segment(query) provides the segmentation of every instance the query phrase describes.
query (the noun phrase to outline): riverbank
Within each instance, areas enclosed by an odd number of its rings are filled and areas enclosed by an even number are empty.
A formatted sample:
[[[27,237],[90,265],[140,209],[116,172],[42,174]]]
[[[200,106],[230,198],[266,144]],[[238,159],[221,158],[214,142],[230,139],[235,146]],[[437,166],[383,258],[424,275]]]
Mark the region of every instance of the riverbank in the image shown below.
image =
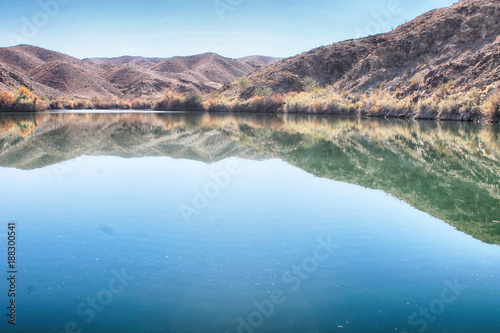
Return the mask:
[[[229,99],[218,93],[203,96],[194,94],[182,95],[168,93],[159,99],[116,100],[97,98],[88,99],[76,98],[58,98],[51,100],[40,98],[24,87],[20,87],[16,92],[0,91],[0,112],[42,112],[48,110],[142,110],[175,111],[226,112],[273,113],[343,115],[367,117],[382,117],[448,121],[491,122],[500,122],[500,93],[490,93],[487,88],[484,92],[473,89],[464,94],[450,94],[445,85],[431,95],[419,97],[399,97],[379,89],[370,93],[336,93],[332,89],[317,87],[300,93],[276,94],[263,89],[249,99]]]

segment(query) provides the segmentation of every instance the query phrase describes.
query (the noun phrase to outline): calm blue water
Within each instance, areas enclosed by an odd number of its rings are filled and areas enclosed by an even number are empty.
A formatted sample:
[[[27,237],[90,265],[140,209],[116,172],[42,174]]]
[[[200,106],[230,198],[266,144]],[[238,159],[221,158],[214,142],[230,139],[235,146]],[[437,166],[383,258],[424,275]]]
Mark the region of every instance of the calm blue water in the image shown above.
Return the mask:
[[[180,158],[95,156],[85,156],[33,169],[0,168],[1,238],[4,249],[8,221],[16,221],[18,236],[17,326],[6,325],[7,285],[2,282],[2,332],[179,332],[499,332],[500,247],[480,241],[382,191],[318,177],[276,158],[248,159],[234,156],[210,163]]]

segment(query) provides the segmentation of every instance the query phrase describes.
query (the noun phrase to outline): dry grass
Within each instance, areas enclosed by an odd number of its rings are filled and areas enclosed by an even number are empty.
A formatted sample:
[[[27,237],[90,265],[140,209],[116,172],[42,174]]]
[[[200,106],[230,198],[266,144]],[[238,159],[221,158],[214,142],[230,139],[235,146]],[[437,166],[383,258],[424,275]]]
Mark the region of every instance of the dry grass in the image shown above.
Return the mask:
[[[196,94],[184,95],[177,95],[169,92],[165,94],[163,98],[156,102],[154,106],[154,110],[161,111],[204,111],[205,109],[202,97]]]
[[[490,96],[482,106],[482,109],[485,114],[491,119],[499,119],[500,117],[500,93],[496,93],[498,94],[492,95]]]
[[[500,121],[500,94],[492,95],[486,99],[483,98],[484,94],[477,88],[471,89],[465,94],[449,94],[449,87],[450,83],[446,83],[431,96],[416,98],[409,96],[399,98],[394,94],[378,89],[374,92],[365,94],[357,93],[353,94],[345,92],[337,93],[328,88],[317,88],[312,91],[288,94],[285,98],[286,102],[283,107],[286,112],[293,113],[306,113],[319,114],[323,113],[345,115],[400,117],[422,119],[479,121]]]
[[[351,115],[373,117],[400,117],[420,119],[478,121],[493,121],[498,122],[500,118],[500,93],[496,93],[489,87],[482,91],[475,88],[464,94],[451,94],[449,88],[452,83],[448,82],[439,86],[432,95],[418,98],[409,96],[401,98],[380,88],[370,93],[337,92],[330,87],[320,87],[312,82],[308,90],[300,93],[278,94],[270,94],[268,90],[262,94],[258,94],[247,100],[235,99],[229,99],[217,93],[205,96],[194,94],[187,95],[167,93],[161,99],[156,101],[139,99],[130,100],[122,100],[95,98],[89,99],[61,98],[47,102],[35,95],[28,89],[24,87],[19,88],[17,92],[0,91],[0,111],[40,111],[48,108],[55,109],[102,109],[141,110],[152,109],[160,111],[197,111],[220,112],[261,112]]]
[[[50,101],[49,108],[52,109],[83,110],[89,110],[93,109],[102,110],[145,110],[153,108],[153,102],[148,100],[135,99],[131,101],[127,100],[106,99],[100,98],[84,99],[62,98]]]
[[[233,101],[230,107],[231,111],[238,112],[256,112],[254,113],[263,112],[284,112],[283,106],[285,105],[285,99],[284,95],[275,95],[255,96],[246,101]]]
[[[15,97],[13,93],[7,91],[1,90],[0,91],[0,110],[4,110],[12,108],[15,102]]]
[[[130,102],[131,106],[131,109],[138,110],[149,110],[153,109],[153,102],[149,100],[142,100],[138,98],[136,98]]]
[[[28,88],[22,86],[15,92],[0,90],[0,111],[9,112],[34,112],[43,110],[47,108],[48,106],[47,102],[31,92]]]
[[[204,105],[204,109],[210,112],[229,112],[233,110],[233,102],[228,99],[224,97],[213,95],[205,99]]]

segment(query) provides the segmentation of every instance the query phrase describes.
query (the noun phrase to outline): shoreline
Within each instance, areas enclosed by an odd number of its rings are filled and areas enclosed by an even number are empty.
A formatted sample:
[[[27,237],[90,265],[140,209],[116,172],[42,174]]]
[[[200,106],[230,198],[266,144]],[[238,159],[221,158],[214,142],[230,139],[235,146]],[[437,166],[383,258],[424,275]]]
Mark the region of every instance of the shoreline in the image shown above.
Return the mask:
[[[500,118],[486,119],[477,116],[468,118],[453,116],[429,116],[425,117],[419,116],[410,116],[407,114],[402,114],[398,115],[393,113],[383,114],[374,114],[354,112],[353,113],[343,112],[330,112],[314,113],[302,111],[294,111],[290,112],[280,111],[265,111],[231,110],[227,111],[189,110],[158,110],[150,109],[146,110],[142,109],[45,109],[47,110],[27,111],[0,111],[0,115],[19,115],[42,114],[176,114],[181,113],[200,114],[204,113],[208,114],[247,115],[283,115],[306,116],[318,116],[341,117],[368,119],[395,119],[411,121],[411,120],[418,121],[447,122],[485,124],[500,124]]]
[[[380,90],[369,93],[336,92],[328,88],[316,87],[307,91],[284,94],[275,94],[255,95],[247,99],[231,98],[219,94],[201,95],[192,94],[180,95],[169,93],[158,99],[144,99],[136,98],[132,100],[97,98],[70,98],[72,97],[50,99],[36,96],[27,87],[21,87],[15,92],[0,90],[0,113],[62,112],[75,110],[86,111],[96,110],[106,112],[107,110],[147,112],[186,112],[231,113],[319,115],[346,116],[372,118],[392,118],[420,120],[500,123],[500,93],[493,93],[487,90],[483,92],[476,89],[460,94],[454,94],[443,92],[436,92],[430,95],[417,98],[409,96],[401,97]]]

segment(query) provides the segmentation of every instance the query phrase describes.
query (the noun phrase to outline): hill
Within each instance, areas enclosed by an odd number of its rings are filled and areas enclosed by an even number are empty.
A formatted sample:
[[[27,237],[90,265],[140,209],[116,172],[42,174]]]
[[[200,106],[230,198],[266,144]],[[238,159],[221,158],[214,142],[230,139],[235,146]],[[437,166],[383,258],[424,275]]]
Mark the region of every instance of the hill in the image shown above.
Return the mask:
[[[0,88],[26,84],[38,95],[51,98],[55,96],[100,97],[121,99],[119,106],[125,108],[153,108],[157,110],[306,113],[363,116],[402,117],[417,119],[500,122],[500,0],[462,0],[450,7],[433,10],[387,33],[335,43],[286,59],[253,56],[236,59],[225,58],[213,53],[164,59],[126,56],[112,59],[98,58],[81,60],[58,53],[29,46],[20,46],[0,50]],[[102,101],[63,101],[50,103],[57,108],[102,108]],[[0,110],[12,110],[14,101],[23,100],[23,95],[4,94],[0,99]],[[46,108],[48,103],[39,103],[34,96],[25,100],[20,109],[32,110]]]
[[[199,55],[184,57],[162,58],[150,58],[126,56],[117,58],[97,58],[83,59],[89,63],[98,65],[108,71],[106,76],[111,82],[116,84],[126,96],[141,97],[161,94],[166,89],[182,93],[197,92],[202,94],[209,93],[238,78],[250,73],[263,66],[277,62],[279,59],[269,57],[259,56],[237,59],[225,58],[214,53],[206,53]]]
[[[275,64],[281,61],[282,60],[281,58],[277,58],[262,56],[248,56],[246,57],[238,58],[237,60],[243,63],[245,63],[251,66],[255,69],[259,69],[259,68]]]
[[[339,92],[373,92],[379,88],[402,97],[411,96],[416,98],[430,95],[446,83],[449,92],[466,92],[473,88],[477,88],[482,92],[498,88],[500,81],[500,0],[463,0],[452,6],[431,11],[387,33],[354,40],[349,40],[318,48],[256,71],[247,76],[252,85],[243,89],[234,82],[224,88],[224,96],[247,99],[254,95],[258,87],[268,87],[275,93],[303,92],[307,87],[306,77],[312,78],[321,86],[328,86]]]
[[[158,98],[167,91],[178,93],[210,93],[239,77],[250,73],[264,64],[273,63],[277,59],[265,57],[253,57],[242,61],[223,57],[213,53],[209,53],[186,57],[162,58],[150,58],[126,56],[117,58],[95,58],[82,60],[53,51],[27,45],[21,45],[13,47],[0,49],[0,89],[10,89],[17,86],[28,86],[35,94],[51,99],[63,96],[86,98]]]
[[[120,95],[120,91],[111,83],[103,78],[104,70],[75,58],[53,51],[27,45],[20,45],[12,48],[0,48],[0,65],[3,69],[0,80],[5,88],[23,85],[31,89],[37,95],[51,98],[57,96],[66,96],[92,97],[96,96],[111,97]]]

